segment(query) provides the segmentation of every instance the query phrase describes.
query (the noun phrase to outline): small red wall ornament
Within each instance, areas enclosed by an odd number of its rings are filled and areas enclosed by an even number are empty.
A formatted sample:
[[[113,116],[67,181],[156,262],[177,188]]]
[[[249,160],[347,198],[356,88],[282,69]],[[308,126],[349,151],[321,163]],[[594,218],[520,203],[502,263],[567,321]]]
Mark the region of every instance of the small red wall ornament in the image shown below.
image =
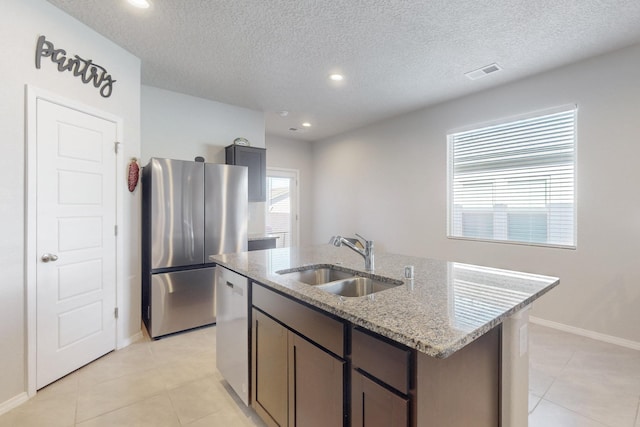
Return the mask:
[[[134,191],[138,183],[139,177],[139,166],[136,158],[132,158],[129,164],[128,169],[128,188],[130,192]]]

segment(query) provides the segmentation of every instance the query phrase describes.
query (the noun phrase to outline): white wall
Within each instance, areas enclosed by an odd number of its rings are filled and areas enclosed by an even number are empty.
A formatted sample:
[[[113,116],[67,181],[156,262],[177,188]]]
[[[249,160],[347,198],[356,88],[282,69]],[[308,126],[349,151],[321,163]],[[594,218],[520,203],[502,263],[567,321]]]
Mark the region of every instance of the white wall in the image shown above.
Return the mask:
[[[640,253],[640,142],[640,85],[637,78],[640,65],[640,44],[521,81],[375,124],[313,145],[315,179],[314,188],[315,219],[313,240],[319,244],[335,233],[351,234],[358,232],[375,241],[379,250],[465,262],[558,276],[562,284],[535,303],[533,314],[545,319],[640,343],[640,269],[637,264]],[[446,180],[446,134],[452,129],[571,103],[578,104],[578,248],[573,250],[452,240],[446,238],[447,211]]]
[[[224,147],[229,146],[237,137],[244,137],[250,141],[251,146],[265,148],[265,120],[262,112],[199,98],[149,86],[142,86],[141,103],[142,164],[146,164],[151,157],[169,158],[183,160],[192,160],[199,155],[211,163],[225,163]],[[249,203],[249,233],[264,234],[264,203]]]
[[[266,135],[267,161],[267,167],[279,168],[294,169],[299,171],[299,225],[300,232],[299,241],[299,246],[306,246],[311,244],[311,230],[313,222],[312,196],[313,190],[312,186],[313,180],[313,173],[311,143],[306,141],[297,141],[273,135]]]
[[[250,141],[251,146],[265,148],[265,126],[264,113],[257,111],[148,86],[142,85],[141,97],[142,155],[145,163],[152,157],[170,158],[184,160],[192,160],[197,156],[202,156],[210,163],[225,163],[224,147],[232,144],[237,137],[244,137]]]
[[[43,0],[2,0],[0,4],[0,50],[4,59],[0,71],[0,128],[2,132],[2,154],[0,158],[0,248],[0,340],[2,348],[0,352],[0,404],[26,391],[25,261],[24,257],[25,245],[25,84],[31,85],[123,118],[125,158],[139,155],[139,132],[140,60]],[[126,192],[124,204],[125,223],[122,230],[126,246],[124,256],[125,293],[123,297],[127,306],[120,308],[119,336],[126,339],[140,332],[140,293],[138,228],[139,222],[139,195]],[[110,98],[102,98],[94,86],[84,84],[69,72],[59,73],[49,58],[43,58],[41,69],[36,69],[34,61],[37,37],[44,35],[57,46],[100,64],[117,80]],[[122,185],[126,185],[126,179],[122,176]]]

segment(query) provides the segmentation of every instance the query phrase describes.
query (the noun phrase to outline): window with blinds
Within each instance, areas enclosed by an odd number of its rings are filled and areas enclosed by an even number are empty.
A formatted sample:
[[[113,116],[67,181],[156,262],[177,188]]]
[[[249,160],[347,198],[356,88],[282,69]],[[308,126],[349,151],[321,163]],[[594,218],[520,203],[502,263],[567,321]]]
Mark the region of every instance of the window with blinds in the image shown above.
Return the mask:
[[[448,134],[449,156],[449,177],[448,181],[449,201],[449,237],[568,247],[575,247],[575,193],[576,125],[577,110],[574,106],[550,113],[456,133]]]

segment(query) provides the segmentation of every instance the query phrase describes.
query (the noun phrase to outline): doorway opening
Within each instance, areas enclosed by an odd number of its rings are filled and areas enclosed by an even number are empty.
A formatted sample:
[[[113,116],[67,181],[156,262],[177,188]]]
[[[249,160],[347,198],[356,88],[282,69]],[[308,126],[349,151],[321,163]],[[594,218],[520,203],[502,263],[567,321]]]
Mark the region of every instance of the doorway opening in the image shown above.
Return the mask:
[[[277,237],[276,246],[278,248],[298,246],[298,171],[290,169],[267,168],[267,200],[265,205],[266,209],[266,233]]]

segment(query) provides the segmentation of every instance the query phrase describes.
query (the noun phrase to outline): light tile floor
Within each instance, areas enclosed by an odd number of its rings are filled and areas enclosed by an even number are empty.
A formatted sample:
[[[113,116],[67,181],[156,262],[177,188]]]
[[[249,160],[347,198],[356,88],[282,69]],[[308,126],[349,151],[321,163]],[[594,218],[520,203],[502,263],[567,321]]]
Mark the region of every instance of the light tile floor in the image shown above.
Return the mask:
[[[0,427],[48,427],[147,426],[151,427],[178,426],[264,426],[257,416],[247,409],[226,384],[215,368],[215,349],[216,327],[207,327],[153,341],[148,337],[121,350],[113,352],[72,373],[39,391],[34,398],[0,417]]]
[[[531,324],[530,329],[530,366],[529,427],[540,427],[565,426],[570,427],[640,427],[640,352]]]
[[[217,426],[264,426],[257,416],[247,409],[230,390],[215,368],[215,326],[152,341],[147,338],[124,349],[109,354],[39,391],[34,398],[0,417],[0,427],[66,426],[190,426],[194,427]],[[529,427],[640,427],[640,352],[530,324],[530,366]]]

